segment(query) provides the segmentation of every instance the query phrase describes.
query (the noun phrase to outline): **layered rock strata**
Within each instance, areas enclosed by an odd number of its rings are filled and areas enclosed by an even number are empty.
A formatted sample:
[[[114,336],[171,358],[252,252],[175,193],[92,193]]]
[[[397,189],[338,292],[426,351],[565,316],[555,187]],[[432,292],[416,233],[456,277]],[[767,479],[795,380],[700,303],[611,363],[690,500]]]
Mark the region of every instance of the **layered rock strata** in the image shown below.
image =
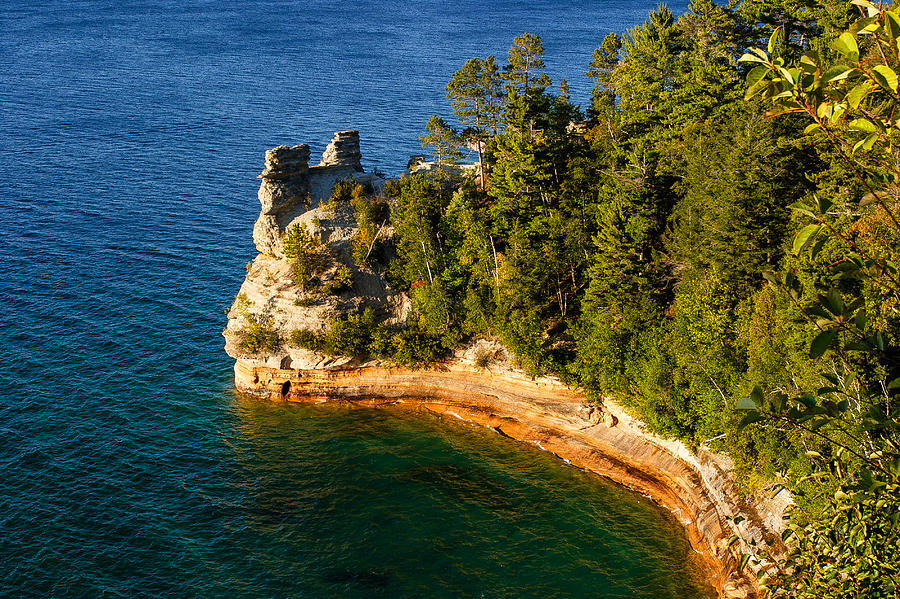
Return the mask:
[[[361,155],[358,130],[347,130],[345,131],[336,132],[323,154],[320,166],[335,166],[344,165],[352,167],[359,172],[363,171],[361,164]]]
[[[253,238],[259,253],[277,256],[281,255],[281,236],[297,219],[329,198],[335,182],[350,178],[366,183],[373,183],[374,176],[365,174],[362,165],[358,131],[342,131],[336,133],[323,154],[321,162],[315,166],[309,166],[310,150],[308,145],[281,146],[268,150],[265,154],[265,167],[259,176],[261,183],[258,193],[258,199],[261,205],[261,213],[254,225]]]
[[[386,367],[377,363],[345,364],[339,367],[304,370],[254,367],[239,359],[235,365],[235,384],[240,391],[277,400],[318,403],[345,402],[366,406],[428,411],[486,426],[512,438],[537,445],[575,466],[600,474],[646,495],[673,513],[684,527],[693,548],[698,552],[720,597],[732,599],[757,597],[755,582],[738,568],[741,551],[751,551],[750,541],[773,536],[763,523],[772,513],[761,513],[756,506],[736,495],[729,463],[720,456],[701,450],[693,454],[680,444],[651,435],[621,407],[607,400],[602,409],[585,403],[584,397],[551,378],[534,380],[508,369],[482,370],[465,360],[456,360],[430,368],[419,370]],[[745,518],[738,526],[728,519],[740,515]],[[728,546],[732,535],[738,535],[738,541]]]
[[[692,545],[700,555],[720,596],[734,599],[758,596],[753,577],[738,568],[741,553],[754,553],[764,540],[778,539],[785,498],[778,505],[755,497],[745,501],[735,489],[731,463],[727,457],[702,450],[692,452],[679,442],[662,439],[645,431],[643,425],[612,401],[590,406],[584,397],[551,377],[534,380],[513,368],[504,349],[494,342],[483,339],[459,351],[448,362],[421,370],[394,368],[378,363],[331,357],[283,343],[264,353],[250,353],[237,342],[250,314],[267,322],[285,341],[296,328],[324,332],[332,319],[364,306],[372,307],[388,322],[403,322],[410,302],[404,293],[395,291],[378,273],[353,266],[349,243],[357,231],[352,208],[345,206],[324,211],[320,204],[329,194],[334,181],[347,177],[378,184],[359,169],[358,133],[338,131],[318,166],[309,167],[309,146],[280,147],[267,151],[259,194],[261,212],[253,233],[260,254],[248,268],[248,274],[230,311],[225,333],[227,353],[235,358],[235,385],[241,391],[278,400],[305,402],[348,402],[368,406],[424,410],[488,426],[510,437],[539,445],[576,466],[598,473],[648,496],[677,516],[685,528]],[[340,266],[353,267],[353,288],[337,296],[311,298],[293,285],[290,265],[280,252],[281,235],[292,223],[301,223],[328,244],[335,261],[321,276],[327,280]],[[477,354],[495,356],[489,369],[476,368]]]
[[[224,331],[226,353],[248,365],[281,368],[321,368],[341,366],[349,359],[331,357],[282,343],[276,348],[264,353],[249,352],[240,345],[241,333],[249,326],[248,317],[264,324],[286,341],[292,332],[298,329],[322,333],[333,319],[363,307],[373,308],[384,322],[397,323],[405,320],[409,302],[405,294],[399,293],[377,272],[356,266],[351,254],[351,243],[358,230],[354,209],[347,203],[326,203],[337,180],[352,179],[376,191],[384,183],[379,177],[364,172],[360,167],[359,135],[356,131],[338,132],[326,149],[321,164],[309,167],[309,145],[281,146],[266,151],[258,195],[261,210],[253,229],[253,238],[259,254],[247,267],[247,275],[228,313],[228,323]],[[294,282],[291,262],[283,257],[282,238],[286,230],[294,225],[301,225],[323,244],[326,266],[315,275],[319,289],[333,282],[339,271],[347,268],[352,274],[352,285],[340,293],[330,294],[302,290]],[[388,227],[383,236],[391,235]]]

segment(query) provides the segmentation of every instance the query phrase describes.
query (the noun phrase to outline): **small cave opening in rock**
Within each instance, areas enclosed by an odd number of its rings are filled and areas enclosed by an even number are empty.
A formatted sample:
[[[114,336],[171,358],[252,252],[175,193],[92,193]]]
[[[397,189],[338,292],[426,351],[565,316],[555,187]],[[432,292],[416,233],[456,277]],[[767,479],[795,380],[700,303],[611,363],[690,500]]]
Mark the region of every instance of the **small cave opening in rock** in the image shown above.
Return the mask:
[[[281,393],[282,397],[287,397],[290,392],[291,386],[291,382],[289,381],[285,381],[282,385],[281,389]]]

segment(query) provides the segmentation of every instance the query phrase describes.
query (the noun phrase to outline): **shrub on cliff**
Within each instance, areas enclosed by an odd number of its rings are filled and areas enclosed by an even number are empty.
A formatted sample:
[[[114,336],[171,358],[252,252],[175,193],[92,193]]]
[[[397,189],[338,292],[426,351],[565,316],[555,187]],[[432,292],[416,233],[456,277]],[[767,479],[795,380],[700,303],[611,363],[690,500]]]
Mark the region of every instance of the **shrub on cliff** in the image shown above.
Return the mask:
[[[352,251],[354,262],[360,266],[368,264],[383,227],[387,224],[389,209],[387,202],[382,198],[366,193],[362,186],[357,184],[353,189],[349,200],[355,211],[358,230],[352,241]]]
[[[291,334],[289,340],[289,346],[315,351],[319,351],[323,344],[322,336],[315,332],[309,329],[295,329]]]
[[[411,367],[419,367],[440,361],[447,352],[442,344],[441,339],[415,327],[407,327],[394,336],[394,348],[390,359],[399,365]]]
[[[349,314],[343,319],[336,319],[332,321],[330,329],[324,339],[324,348],[328,353],[355,357],[363,357],[369,355],[369,346],[377,325],[374,313],[370,307],[365,310]]]
[[[336,210],[341,206],[350,203],[351,198],[358,187],[361,192],[363,187],[357,183],[351,178],[337,180],[333,185],[331,194],[327,200],[321,204],[321,208],[325,211],[326,214],[334,215]]]
[[[323,291],[329,295],[336,295],[351,289],[353,284],[353,271],[347,266],[342,266],[335,274],[333,279],[325,284]]]
[[[324,268],[326,263],[325,249],[319,239],[309,233],[303,223],[299,223],[292,226],[285,232],[282,241],[284,255],[292,261],[293,282],[304,290],[310,279]]]
[[[252,313],[245,313],[244,317],[248,325],[237,332],[238,340],[238,347],[250,353],[258,353],[274,351],[278,346],[280,342],[279,335],[272,325],[270,317],[263,315]]]

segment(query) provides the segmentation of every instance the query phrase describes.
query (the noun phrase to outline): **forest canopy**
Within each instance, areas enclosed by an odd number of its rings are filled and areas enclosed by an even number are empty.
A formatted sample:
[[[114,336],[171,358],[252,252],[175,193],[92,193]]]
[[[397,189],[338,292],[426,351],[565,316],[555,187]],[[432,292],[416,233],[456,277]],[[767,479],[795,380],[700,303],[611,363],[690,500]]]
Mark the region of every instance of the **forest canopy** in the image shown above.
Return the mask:
[[[385,270],[395,284],[409,291],[414,307],[407,327],[429,343],[430,357],[479,335],[499,339],[531,375],[552,373],[597,400],[612,396],[638,414],[656,432],[731,455],[745,492],[761,486],[790,489],[796,502],[785,538],[793,552],[763,569],[763,582],[775,597],[897,597],[900,592],[900,447],[897,442],[900,314],[900,209],[900,167],[896,158],[900,14],[864,0],[825,3],[748,0],[729,6],[697,0],[679,17],[660,4],[639,27],[602,37],[585,72],[595,83],[588,108],[573,105],[565,79],[555,85],[544,71],[542,39],[530,32],[514,38],[504,65],[494,56],[468,59],[450,78],[445,91],[460,127],[433,116],[422,143],[433,150],[439,169],[389,184],[394,260]],[[476,151],[480,168],[461,180],[447,175],[467,147]]]

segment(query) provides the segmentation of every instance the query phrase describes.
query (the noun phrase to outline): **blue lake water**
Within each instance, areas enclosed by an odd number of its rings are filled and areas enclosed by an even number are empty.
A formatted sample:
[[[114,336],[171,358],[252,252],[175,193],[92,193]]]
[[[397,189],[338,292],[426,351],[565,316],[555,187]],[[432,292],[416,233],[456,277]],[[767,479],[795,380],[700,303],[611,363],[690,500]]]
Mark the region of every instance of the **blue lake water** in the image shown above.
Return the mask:
[[[251,259],[257,180],[266,147],[303,142],[321,153],[334,130],[359,128],[365,168],[397,173],[420,148],[418,138],[432,112],[450,116],[442,86],[466,58],[492,53],[502,58],[513,36],[528,30],[544,37],[548,70],[555,82],[566,76],[575,99],[586,105],[590,84],[582,75],[602,36],[639,23],[653,4],[642,2],[258,2],[66,2],[0,3],[0,390],[0,596],[93,597],[705,597],[708,592],[689,561],[689,547],[671,518],[638,497],[488,431],[425,417],[333,408],[288,406],[238,397],[231,390],[231,360],[222,352],[224,315]]]

